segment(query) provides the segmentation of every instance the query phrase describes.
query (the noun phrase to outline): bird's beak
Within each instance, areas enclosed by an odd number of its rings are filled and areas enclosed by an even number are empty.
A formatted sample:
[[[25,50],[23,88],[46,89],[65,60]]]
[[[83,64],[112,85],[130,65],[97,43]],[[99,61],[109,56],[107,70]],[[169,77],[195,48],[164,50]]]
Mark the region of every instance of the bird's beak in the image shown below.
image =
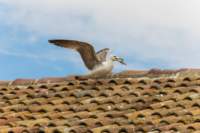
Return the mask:
[[[127,65],[124,61],[124,59],[120,58],[118,60],[121,64],[126,65]]]
[[[120,64],[127,65],[124,61],[123,61],[119,63],[122,63]]]

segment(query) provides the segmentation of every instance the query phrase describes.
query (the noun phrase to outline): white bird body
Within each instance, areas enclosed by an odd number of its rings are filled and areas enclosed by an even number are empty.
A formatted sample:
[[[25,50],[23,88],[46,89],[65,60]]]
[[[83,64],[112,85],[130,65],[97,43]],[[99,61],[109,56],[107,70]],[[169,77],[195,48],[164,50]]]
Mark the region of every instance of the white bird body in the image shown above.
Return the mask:
[[[100,77],[98,76],[104,76],[112,73],[113,65],[113,61],[110,57],[110,59],[108,59],[100,64],[101,65],[97,65],[94,69],[89,72],[89,75],[96,77],[96,76]]]

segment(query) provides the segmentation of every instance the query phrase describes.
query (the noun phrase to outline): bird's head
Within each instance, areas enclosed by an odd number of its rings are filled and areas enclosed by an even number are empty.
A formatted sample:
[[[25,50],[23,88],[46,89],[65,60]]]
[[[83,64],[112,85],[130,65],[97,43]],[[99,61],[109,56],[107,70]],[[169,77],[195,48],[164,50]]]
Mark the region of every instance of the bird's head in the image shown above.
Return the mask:
[[[116,56],[112,56],[111,59],[113,61],[117,61],[122,64],[125,65],[127,64],[124,62],[124,59]]]

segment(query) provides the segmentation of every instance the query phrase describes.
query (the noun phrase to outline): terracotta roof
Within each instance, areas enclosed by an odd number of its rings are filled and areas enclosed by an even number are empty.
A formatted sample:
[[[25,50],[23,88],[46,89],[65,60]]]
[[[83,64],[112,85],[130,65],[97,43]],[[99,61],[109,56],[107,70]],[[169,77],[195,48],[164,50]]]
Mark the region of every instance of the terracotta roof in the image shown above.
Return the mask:
[[[126,71],[104,79],[82,78],[71,76],[72,77],[54,78],[45,78],[37,80],[31,79],[19,79],[12,81],[0,81],[0,133],[19,133],[23,132],[32,133],[96,133],[144,133],[142,132],[157,133],[163,132],[168,133],[179,132],[181,133],[200,132],[200,71],[192,69],[184,69],[172,71],[170,70],[154,70],[147,71]]]

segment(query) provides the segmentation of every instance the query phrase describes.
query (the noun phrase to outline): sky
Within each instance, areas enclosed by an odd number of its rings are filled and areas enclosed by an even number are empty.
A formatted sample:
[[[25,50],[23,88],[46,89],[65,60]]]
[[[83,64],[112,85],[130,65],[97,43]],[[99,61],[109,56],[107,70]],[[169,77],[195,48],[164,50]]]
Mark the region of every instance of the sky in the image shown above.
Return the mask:
[[[77,74],[84,74],[88,72],[83,63],[78,53],[71,50],[57,47],[48,43],[48,39],[64,39],[77,40],[87,42],[93,45],[97,51],[103,48],[107,47],[111,49],[113,55],[123,57],[128,65],[124,67],[116,62],[114,72],[118,72],[126,70],[143,70],[155,68],[166,69],[193,68],[199,68],[200,64],[200,7],[200,0],[194,0],[190,1],[186,0],[116,0],[56,0],[0,0],[0,80],[13,80],[17,78],[32,78],[55,77],[59,77]]]

